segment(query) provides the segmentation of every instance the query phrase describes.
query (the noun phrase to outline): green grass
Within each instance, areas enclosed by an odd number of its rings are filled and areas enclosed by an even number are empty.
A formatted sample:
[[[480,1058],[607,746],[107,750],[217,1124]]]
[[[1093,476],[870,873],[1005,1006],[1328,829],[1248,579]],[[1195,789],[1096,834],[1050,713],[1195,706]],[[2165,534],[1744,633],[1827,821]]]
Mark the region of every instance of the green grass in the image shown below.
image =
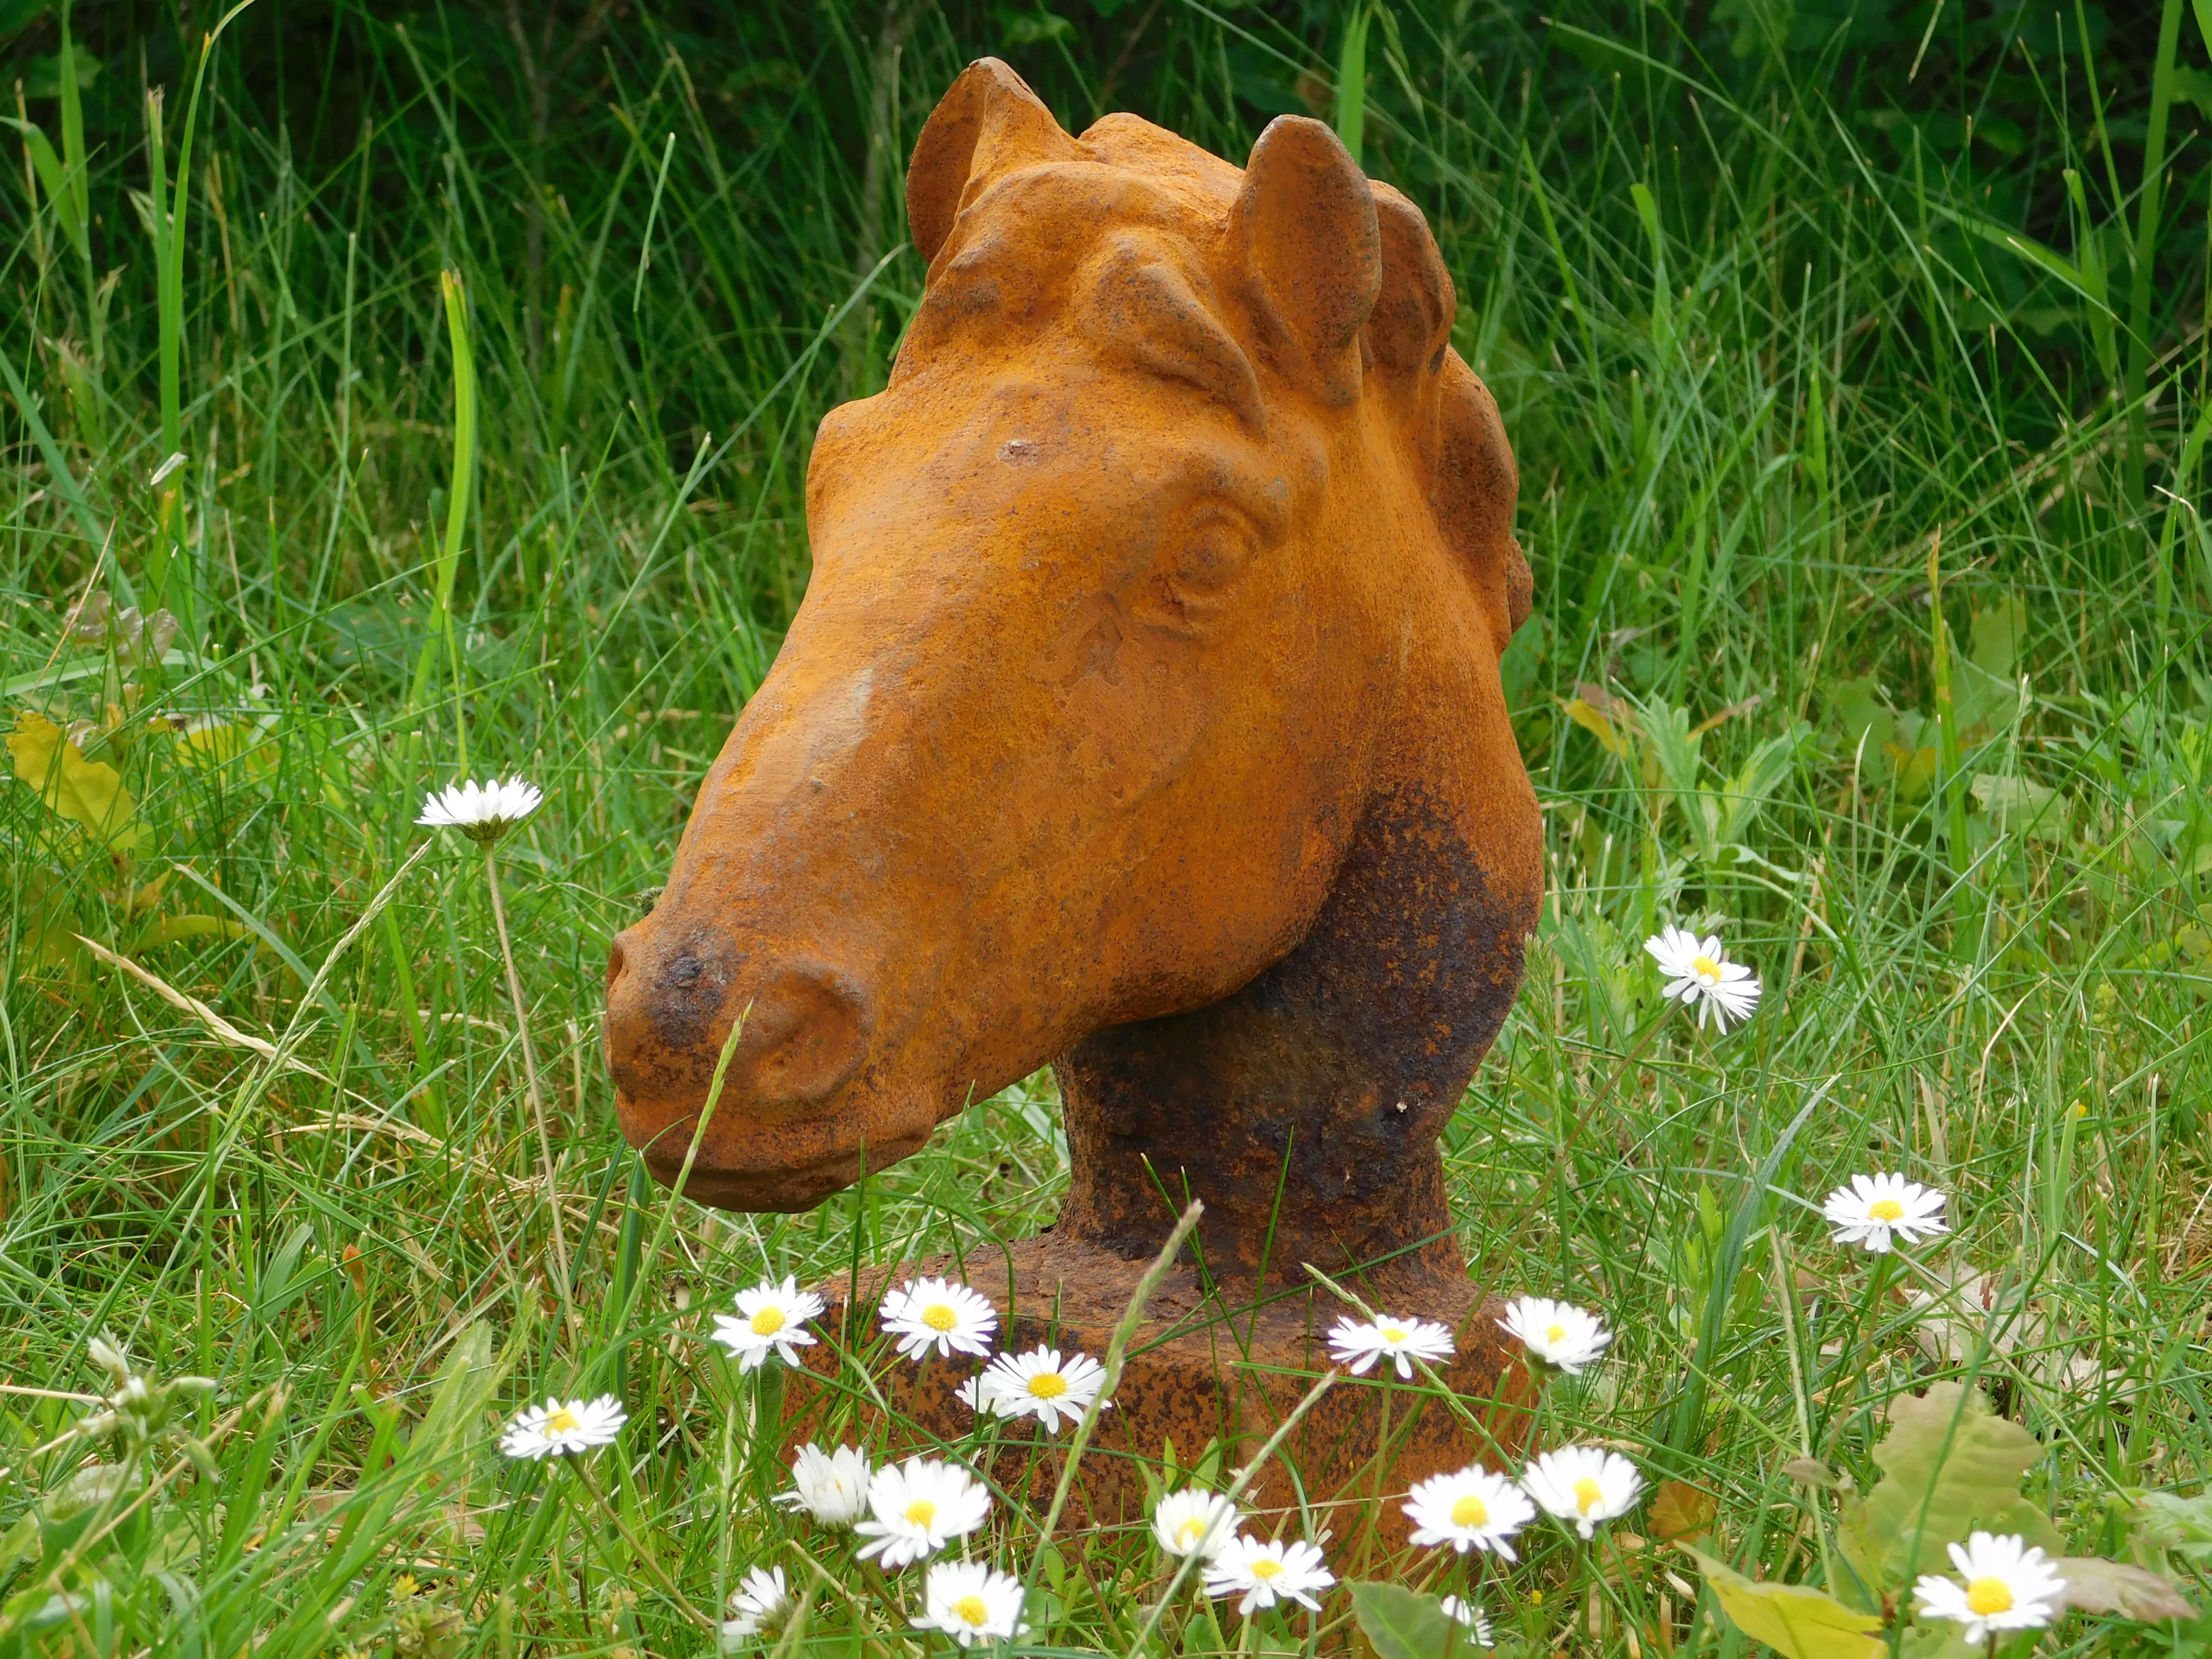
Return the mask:
[[[1546,810],[1551,890],[1522,998],[1445,1143],[1464,1250],[1480,1284],[1586,1302],[1620,1332],[1607,1365],[1550,1394],[1547,1434],[1605,1437],[1717,1499],[1719,1553],[1780,1579],[1820,1579],[1833,1501],[1784,1468],[1809,1455],[1869,1483],[1886,1401],[1969,1370],[2045,1449],[2028,1480],[2078,1553],[2130,1549],[2133,1491],[2197,1492],[2212,1456],[2203,1378],[2212,1163],[2203,1060],[2212,866],[2212,544],[2195,510],[2206,416],[2205,38],[2178,3],[2163,33],[2081,9],[2048,21],[1731,4],[1686,28],[1675,12],[1402,8],[1354,29],[1366,84],[1339,92],[1344,13],[1173,3],[1084,11],[764,7],[657,15],[460,13],[246,12],[213,49],[180,180],[200,33],[118,8],[80,21],[101,74],[72,100],[54,14],[0,41],[60,185],[27,142],[0,185],[0,714],[51,717],[125,787],[64,819],[21,782],[0,786],[8,902],[0,1025],[0,1648],[135,1653],[698,1650],[666,1585],[707,1608],[756,1560],[799,1567],[762,1398],[696,1337],[763,1269],[812,1277],[1033,1231],[1053,1214],[1066,1161],[1048,1073],[970,1109],[919,1157],[805,1217],[715,1216],[653,1189],[616,1133],[596,1030],[608,939],[651,903],[697,785],[805,587],[805,448],[823,409],[879,386],[921,276],[902,242],[902,161],[923,115],[969,56],[1004,51],[1073,126],[1127,106],[1239,160],[1268,114],[1295,106],[1360,125],[1364,161],[1428,211],[1460,287],[1459,348],[1496,391],[1518,453],[1538,611],[1507,659],[1518,732]],[[1553,1537],[1485,1593],[1509,1644],[1736,1652],[1686,1562],[1656,1544],[1589,1557]],[[1957,1233],[1917,1255],[1929,1274],[1984,1280],[1999,1319],[1877,1298],[1802,1201],[1876,1167],[1948,1189]],[[550,800],[501,849],[501,878],[553,1137],[549,1196],[481,861],[412,828],[423,793],[463,770],[526,773]],[[70,1509],[101,1330],[151,1375],[212,1377],[132,1459],[153,1484]],[[551,1389],[621,1394],[633,1427],[599,1469],[622,1528],[568,1484],[501,1466],[496,1420]],[[1126,1651],[1162,1575],[1135,1534],[1060,1540],[1046,1644]],[[1662,1005],[1639,942],[1663,920],[1712,919],[1768,988],[1748,1029],[1713,1042]],[[99,593],[180,620],[161,663],[66,619]],[[2207,1631],[2073,1621],[2050,1645],[2183,1650]],[[79,933],[205,1003],[272,1061],[73,944]],[[825,1595],[811,1633],[842,1651],[899,1647],[844,1602]],[[189,206],[163,260],[132,193]],[[65,1584],[85,1605],[42,1635],[21,1621]],[[565,1312],[550,1269],[557,1215],[580,1291]],[[139,64],[165,95],[155,189]],[[455,415],[457,347],[473,365],[476,421]],[[1175,1613],[1168,1645],[1203,1652],[1218,1633]],[[1029,1561],[1032,1523],[1004,1518],[1003,1558]],[[1267,1627],[1273,1646],[1334,1641],[1302,1620]]]

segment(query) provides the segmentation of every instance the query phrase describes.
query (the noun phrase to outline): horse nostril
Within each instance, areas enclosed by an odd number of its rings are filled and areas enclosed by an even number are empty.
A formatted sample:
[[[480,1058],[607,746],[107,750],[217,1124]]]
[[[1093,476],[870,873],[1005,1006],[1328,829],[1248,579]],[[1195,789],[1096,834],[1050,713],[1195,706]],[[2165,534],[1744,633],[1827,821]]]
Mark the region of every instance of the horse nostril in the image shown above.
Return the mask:
[[[866,1000],[856,988],[840,975],[812,969],[787,969],[775,975],[753,998],[745,1013],[738,1059],[745,1094],[757,1105],[803,1105],[826,1099],[852,1078],[866,1054],[872,1021]]]

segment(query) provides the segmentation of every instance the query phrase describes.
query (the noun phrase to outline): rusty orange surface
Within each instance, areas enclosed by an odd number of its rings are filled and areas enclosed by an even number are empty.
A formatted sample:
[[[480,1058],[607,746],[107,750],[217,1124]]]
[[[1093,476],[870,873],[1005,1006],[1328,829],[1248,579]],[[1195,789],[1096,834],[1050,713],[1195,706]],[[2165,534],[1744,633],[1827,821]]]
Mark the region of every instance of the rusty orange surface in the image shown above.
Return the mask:
[[[729,1209],[798,1210],[921,1148],[938,1123],[1049,1062],[1063,1094],[1073,1176],[1052,1246],[1123,1264],[1151,1256],[1188,1197],[1203,1198],[1202,1268],[1231,1300],[1303,1285],[1302,1262],[1346,1272],[1404,1316],[1459,1317],[1473,1296],[1450,1229],[1437,1140],[1511,1005],[1541,894],[1540,817],[1501,694],[1498,658],[1529,607],[1530,576],[1512,533],[1517,472],[1492,397],[1449,344],[1455,293],[1420,211],[1360,172],[1325,125],[1286,116],[1267,128],[1243,170],[1129,114],[1069,137],[1009,68],[987,58],[963,73],[925,126],[908,173],[909,215],[927,286],[884,392],[832,410],[816,439],[806,489],[814,574],[781,655],[706,778],[659,905],[613,945],[605,1030],[623,1130],[665,1182],[698,1141],[688,1194]],[[724,1090],[702,1133],[699,1117],[725,1037],[743,1019]]]

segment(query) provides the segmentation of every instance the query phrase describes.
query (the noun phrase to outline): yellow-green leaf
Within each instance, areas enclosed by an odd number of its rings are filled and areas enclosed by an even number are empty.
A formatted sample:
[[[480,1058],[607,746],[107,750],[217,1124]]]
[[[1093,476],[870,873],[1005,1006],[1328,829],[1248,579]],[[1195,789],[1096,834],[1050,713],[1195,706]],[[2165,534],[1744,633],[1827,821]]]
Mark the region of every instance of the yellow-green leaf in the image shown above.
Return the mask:
[[[48,809],[93,836],[112,851],[126,851],[138,844],[140,829],[135,819],[135,805],[117,770],[106,763],[87,760],[79,746],[50,720],[28,709],[18,711],[15,730],[5,738],[17,778],[34,789]]]
[[[250,931],[239,922],[196,913],[162,918],[146,937],[149,944],[164,944],[185,939],[210,936],[235,939],[249,936]]]
[[[1826,1592],[1812,1587],[1750,1580],[1717,1559],[1692,1548],[1689,1550],[1730,1622],[1744,1634],[1792,1659],[1875,1659],[1887,1651],[1887,1643],[1878,1635],[1882,1625],[1879,1617],[1850,1610]]]
[[[1612,722],[1588,702],[1577,697],[1564,703],[1565,711],[1571,720],[1593,734],[1607,753],[1619,757],[1626,753],[1623,738]]]
[[[1917,1573],[1939,1569],[1948,1544],[1964,1541],[1974,1528],[2018,1534],[2056,1557],[2064,1546],[2045,1513],[2020,1496],[2020,1480],[2044,1453],[2041,1444],[2021,1425],[1990,1414],[1978,1392],[1953,1382],[1939,1382],[1920,1396],[1903,1395],[1892,1405],[1889,1432],[1872,1455],[1885,1476],[1863,1500],[1846,1499],[1842,1513],[1841,1542],[1863,1583],[1896,1592],[1909,1585]]]

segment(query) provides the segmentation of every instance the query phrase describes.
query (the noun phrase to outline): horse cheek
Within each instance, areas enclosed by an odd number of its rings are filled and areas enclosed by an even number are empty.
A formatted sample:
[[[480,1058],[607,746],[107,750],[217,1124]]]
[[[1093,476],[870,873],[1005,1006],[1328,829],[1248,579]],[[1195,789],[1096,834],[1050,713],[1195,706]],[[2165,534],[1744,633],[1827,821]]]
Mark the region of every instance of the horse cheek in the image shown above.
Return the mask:
[[[1117,656],[1118,673],[1091,672],[1073,680],[1061,691],[1060,728],[1070,735],[1067,759],[1077,798],[1103,803],[1116,812],[1127,811],[1165,787],[1185,772],[1200,732],[1199,702],[1188,686],[1176,684],[1164,661],[1129,648],[1126,642]]]

